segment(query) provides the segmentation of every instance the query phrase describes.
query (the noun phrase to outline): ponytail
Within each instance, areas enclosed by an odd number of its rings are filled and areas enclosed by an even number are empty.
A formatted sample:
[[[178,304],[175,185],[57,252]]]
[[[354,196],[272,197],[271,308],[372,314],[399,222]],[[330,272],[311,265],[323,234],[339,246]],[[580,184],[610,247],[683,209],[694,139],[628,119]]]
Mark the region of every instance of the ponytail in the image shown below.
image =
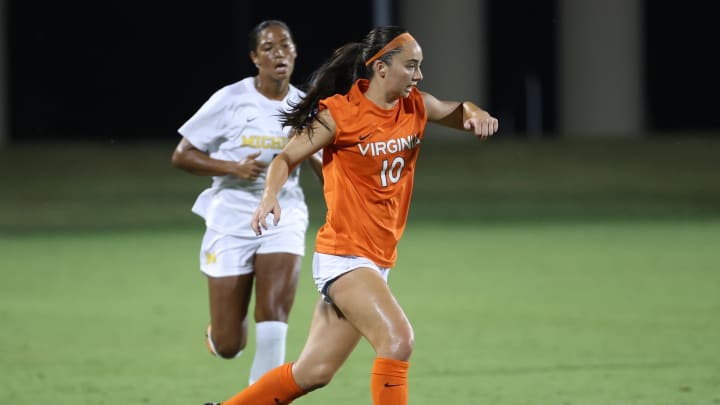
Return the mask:
[[[281,112],[280,119],[284,127],[289,125],[293,131],[301,131],[307,129],[308,135],[312,137],[312,122],[317,118],[319,101],[336,94],[346,94],[357,80],[361,78],[372,79],[373,72],[372,61],[379,59],[390,65],[390,60],[393,54],[399,51],[399,45],[391,41],[407,31],[399,27],[393,26],[375,28],[368,33],[361,43],[355,42],[349,43],[336,49],[331,57],[316,70],[311,76],[306,87],[305,96],[297,103],[290,104],[291,110]],[[318,120],[322,125],[327,126],[322,120]]]

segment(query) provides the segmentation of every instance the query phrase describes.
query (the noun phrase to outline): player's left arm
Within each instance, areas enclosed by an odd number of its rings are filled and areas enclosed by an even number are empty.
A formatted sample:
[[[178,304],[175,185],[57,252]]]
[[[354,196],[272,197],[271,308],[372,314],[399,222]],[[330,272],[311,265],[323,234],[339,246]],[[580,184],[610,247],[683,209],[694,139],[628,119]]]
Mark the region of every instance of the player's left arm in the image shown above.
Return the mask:
[[[459,101],[446,101],[440,100],[428,93],[422,92],[427,115],[429,121],[448,127],[460,130],[472,131],[477,136],[483,139],[494,134],[498,131],[498,120],[486,111],[469,101],[457,102]]]

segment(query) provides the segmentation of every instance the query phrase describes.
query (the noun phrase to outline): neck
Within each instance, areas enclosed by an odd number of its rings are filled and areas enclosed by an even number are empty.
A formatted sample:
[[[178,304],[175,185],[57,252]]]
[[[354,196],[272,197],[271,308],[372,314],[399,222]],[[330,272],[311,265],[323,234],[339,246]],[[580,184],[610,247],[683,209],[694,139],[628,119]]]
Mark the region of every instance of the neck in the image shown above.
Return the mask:
[[[289,90],[289,82],[285,80],[277,80],[264,79],[257,75],[254,80],[254,84],[257,91],[269,99],[278,100],[284,99],[287,94]]]
[[[393,109],[397,104],[399,100],[395,97],[391,97],[389,98],[382,88],[378,85],[373,85],[372,80],[367,90],[364,94],[366,98],[367,98],[375,104],[384,109]]]

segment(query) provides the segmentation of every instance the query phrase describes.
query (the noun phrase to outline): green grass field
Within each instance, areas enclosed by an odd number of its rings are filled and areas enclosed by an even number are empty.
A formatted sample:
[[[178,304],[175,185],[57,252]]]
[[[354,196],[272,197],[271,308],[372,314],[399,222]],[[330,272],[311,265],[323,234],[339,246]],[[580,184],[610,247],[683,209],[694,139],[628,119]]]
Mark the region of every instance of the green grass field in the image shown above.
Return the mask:
[[[629,140],[555,140],[536,142],[500,138],[481,144],[456,140],[443,145],[428,141],[421,154],[411,218],[389,283],[414,324],[417,340],[410,373],[410,404],[695,405],[720,404],[720,161],[720,139],[696,137]],[[176,138],[166,144],[19,145],[0,150],[0,388],[0,404],[30,403],[87,404],[198,404],[225,399],[245,385],[253,349],[252,341],[243,357],[231,362],[208,356],[202,340],[208,314],[205,283],[195,264],[203,224],[188,211],[195,196],[209,182],[169,167],[169,155]],[[294,402],[301,405],[368,404],[369,369],[374,354],[363,342],[330,386]],[[307,256],[289,331],[288,358],[295,358],[303,344],[316,295]],[[313,217],[308,247],[323,214],[318,184],[303,176]]]

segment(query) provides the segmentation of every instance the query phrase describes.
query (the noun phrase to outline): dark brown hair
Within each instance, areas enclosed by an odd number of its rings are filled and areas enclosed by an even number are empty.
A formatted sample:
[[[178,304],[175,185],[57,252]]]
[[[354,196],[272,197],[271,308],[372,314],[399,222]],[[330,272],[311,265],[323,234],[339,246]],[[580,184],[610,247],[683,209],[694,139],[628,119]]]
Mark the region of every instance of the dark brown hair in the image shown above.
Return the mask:
[[[248,49],[251,51],[256,51],[258,44],[258,39],[261,32],[265,29],[272,26],[278,26],[285,30],[289,35],[293,43],[294,43],[293,35],[290,29],[286,23],[280,20],[264,20],[254,27],[250,32],[248,36]]]
[[[337,94],[346,94],[357,79],[362,78],[372,78],[373,73],[372,66],[365,66],[365,61],[374,55],[393,39],[399,35],[408,31],[398,26],[386,26],[373,28],[364,38],[362,42],[352,42],[337,48],[329,59],[313,72],[307,84],[305,97],[296,104],[291,105],[292,109],[281,114],[281,123],[298,131],[308,128],[311,132],[311,122],[317,118],[319,100]],[[389,65],[393,54],[398,53],[399,49],[390,50],[379,58]],[[320,120],[321,124],[326,125]]]

